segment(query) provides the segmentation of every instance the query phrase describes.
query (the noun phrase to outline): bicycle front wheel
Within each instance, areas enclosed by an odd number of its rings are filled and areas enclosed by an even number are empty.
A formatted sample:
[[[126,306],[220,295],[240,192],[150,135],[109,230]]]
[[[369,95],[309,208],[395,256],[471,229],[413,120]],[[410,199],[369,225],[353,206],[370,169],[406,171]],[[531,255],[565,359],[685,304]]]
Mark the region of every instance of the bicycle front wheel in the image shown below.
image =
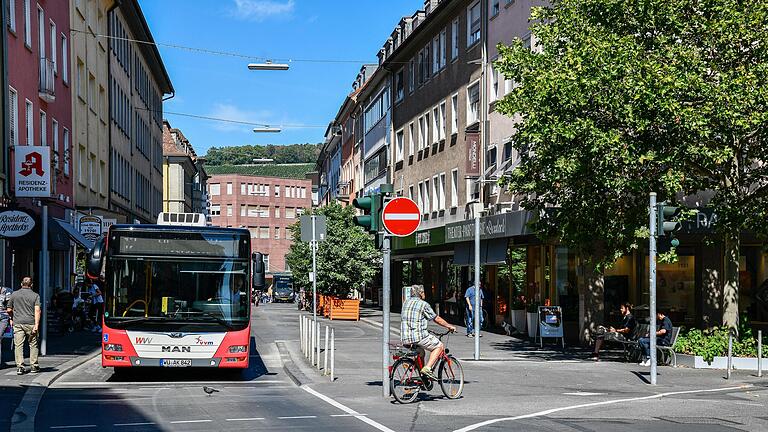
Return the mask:
[[[401,358],[394,363],[390,377],[390,382],[391,394],[398,403],[407,404],[415,401],[419,393],[421,380],[420,373],[415,362],[409,358]]]
[[[445,396],[450,399],[456,399],[460,397],[462,393],[464,385],[464,376],[463,369],[459,361],[452,355],[448,355],[446,360],[441,362],[438,372],[438,379],[442,391]]]

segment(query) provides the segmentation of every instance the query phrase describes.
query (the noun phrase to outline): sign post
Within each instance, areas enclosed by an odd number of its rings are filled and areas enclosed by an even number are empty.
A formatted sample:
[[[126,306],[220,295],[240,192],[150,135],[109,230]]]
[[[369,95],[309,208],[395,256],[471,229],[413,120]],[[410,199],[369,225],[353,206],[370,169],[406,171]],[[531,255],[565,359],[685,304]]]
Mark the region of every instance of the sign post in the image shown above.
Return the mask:
[[[303,215],[300,220],[301,234],[301,241],[310,242],[312,257],[312,269],[310,277],[313,289],[313,323],[317,329],[317,280],[316,261],[317,245],[318,241],[324,241],[326,237],[326,215]]]
[[[657,209],[656,203],[657,199],[657,194],[651,191],[649,203],[650,215],[649,226],[650,230],[649,243],[649,282],[650,300],[649,304],[650,322],[649,336],[650,340],[650,379],[651,385],[656,385],[657,381],[656,328],[656,248],[656,229],[657,217],[656,213]]]
[[[411,235],[418,229],[420,222],[420,211],[416,203],[411,199],[402,197],[398,197],[387,202],[384,206],[382,213],[382,218],[383,224],[387,232],[394,236],[403,237]]]

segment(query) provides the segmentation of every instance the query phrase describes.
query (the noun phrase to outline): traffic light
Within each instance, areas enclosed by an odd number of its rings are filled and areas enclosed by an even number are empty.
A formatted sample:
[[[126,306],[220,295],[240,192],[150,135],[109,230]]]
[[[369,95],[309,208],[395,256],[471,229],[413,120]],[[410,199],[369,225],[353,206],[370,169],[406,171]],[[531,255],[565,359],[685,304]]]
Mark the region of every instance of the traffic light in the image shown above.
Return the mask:
[[[354,224],[364,228],[370,233],[377,233],[379,230],[380,221],[379,220],[379,215],[382,205],[382,198],[380,194],[375,194],[353,199],[353,206],[363,211],[363,214],[354,217]]]
[[[667,205],[666,201],[661,203],[657,204],[657,230],[656,235],[659,237],[663,237],[669,234],[670,238],[670,243],[672,247],[677,247],[679,244],[679,240],[675,237],[675,233],[679,231],[682,227],[681,221],[675,219],[677,219],[683,210],[679,207]]]

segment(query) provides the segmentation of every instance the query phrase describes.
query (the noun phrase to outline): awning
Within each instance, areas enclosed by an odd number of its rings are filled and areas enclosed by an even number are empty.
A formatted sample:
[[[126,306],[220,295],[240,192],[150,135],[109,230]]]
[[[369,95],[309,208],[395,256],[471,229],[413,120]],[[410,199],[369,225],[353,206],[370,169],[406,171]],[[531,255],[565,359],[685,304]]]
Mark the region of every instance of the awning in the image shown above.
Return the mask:
[[[59,229],[64,231],[70,239],[74,241],[84,248],[88,250],[93,249],[94,243],[85,237],[73,226],[65,221],[54,218],[50,219],[52,225],[49,229],[49,232],[51,232],[58,227]]]
[[[489,265],[504,264],[506,260],[508,244],[508,238],[482,240],[480,243],[480,265]],[[474,265],[474,242],[464,242],[454,245],[454,259],[453,264],[460,266],[469,266]]]

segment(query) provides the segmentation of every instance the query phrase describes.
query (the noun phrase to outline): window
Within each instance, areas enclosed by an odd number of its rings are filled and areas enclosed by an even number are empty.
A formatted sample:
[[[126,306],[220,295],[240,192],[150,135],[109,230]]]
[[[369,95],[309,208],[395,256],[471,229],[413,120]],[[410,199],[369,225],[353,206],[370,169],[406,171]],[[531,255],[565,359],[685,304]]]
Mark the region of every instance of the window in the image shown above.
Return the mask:
[[[446,59],[446,42],[447,30],[443,29],[440,33],[439,38],[439,55],[440,69],[444,68],[447,64]]]
[[[221,209],[219,204],[212,204],[210,208],[210,212],[211,216],[220,216],[221,212]]]
[[[34,145],[33,115],[33,103],[26,99],[25,125],[26,123],[26,145]]]
[[[425,123],[424,140],[424,145],[425,147],[429,145],[430,131],[431,124],[430,121],[430,115],[428,110],[424,115],[424,120],[425,118],[424,125]]]
[[[300,198],[305,199],[306,199],[306,187],[302,187],[301,189],[301,193]]]
[[[106,175],[106,163],[102,161],[100,162],[99,177],[99,182],[98,187],[99,193],[103,195],[104,193],[104,179]]]
[[[32,44],[31,25],[31,11],[30,0],[23,0],[24,20],[24,40],[27,47],[31,48]]]
[[[490,101],[494,101],[498,100],[500,96],[499,91],[499,75],[500,77],[499,71],[494,68],[491,61],[490,68],[491,87],[490,96]]]
[[[92,191],[95,189],[95,182],[94,167],[95,155],[91,154],[89,158],[88,159],[88,183]]]
[[[264,271],[266,272],[270,272],[270,267],[269,254],[265,254],[263,255]]]
[[[280,218],[280,207],[275,207],[274,210],[274,217],[276,218]]]
[[[220,195],[220,184],[216,183],[218,184],[210,184],[209,187],[209,192],[211,196],[216,196]]]
[[[491,15],[492,17],[498,15],[500,11],[500,0],[491,0]]]
[[[242,195],[246,195],[246,188],[247,184],[245,183],[241,183],[240,185],[241,189],[240,194]]]
[[[53,64],[54,74],[58,74],[57,51],[57,36],[56,25],[52,20],[50,23],[50,33],[51,55],[51,59]]]
[[[68,83],[69,78],[68,73],[69,73],[68,68],[68,41],[66,36],[62,34],[61,36],[62,42],[62,78],[65,83]]]
[[[59,149],[59,141],[58,137],[59,133],[59,123],[54,119],[52,119],[52,143],[54,158],[54,165],[56,169],[59,169],[60,164]]]
[[[454,169],[451,173],[451,178],[452,182],[451,187],[451,207],[458,207],[458,169]]]
[[[403,161],[404,157],[404,132],[405,131],[401,130],[396,133],[396,162]]]
[[[430,180],[425,180],[424,183],[424,204],[423,213],[429,213],[431,207],[430,192]]]
[[[480,3],[479,1],[468,8],[467,15],[467,47],[471,46],[479,41],[481,37],[481,12]]]
[[[227,195],[232,195],[233,191],[233,186],[232,182],[228,182],[226,186],[226,191]]]
[[[426,130],[425,117],[423,116],[419,118],[418,122],[419,128],[419,132],[418,149],[421,150],[425,147],[426,141]]]
[[[456,135],[458,132],[458,94],[451,95],[451,133]]]
[[[440,140],[444,140],[446,137],[446,103],[443,101],[439,106],[439,120],[440,126],[438,131]]]
[[[295,219],[296,215],[296,209],[294,208],[285,207],[285,218],[290,219]]]
[[[445,198],[446,178],[446,173],[441,173],[439,177],[439,201],[438,210],[444,210],[446,206]]]
[[[80,98],[84,101],[86,100],[86,90],[85,86],[87,85],[85,75],[85,66],[82,60],[78,56],[77,61],[77,78],[76,76],[77,81],[76,86],[77,84],[77,93]]]
[[[439,71],[441,67],[440,58],[440,40],[438,35],[432,40],[432,70],[435,74]]]
[[[247,205],[245,204],[241,204],[240,207],[240,216],[246,216],[247,214]]]
[[[46,55],[45,38],[46,40],[45,31],[46,26],[45,23],[45,17],[43,9],[38,5],[37,11],[38,13],[38,44],[39,54],[40,58],[50,58]]]
[[[70,155],[69,147],[70,137],[70,133],[68,129],[64,127],[63,132],[63,169],[65,176],[69,176],[70,171],[69,167]]]
[[[424,186],[423,182],[419,182],[418,185],[418,191],[417,204],[421,212],[421,213],[425,213],[424,200]]]
[[[99,100],[97,101],[98,107],[98,111],[99,115],[102,120],[106,120],[107,103],[106,98],[106,92],[104,86],[99,86]]]
[[[470,125],[479,121],[479,105],[480,91],[479,82],[470,86],[467,90],[467,125]]]
[[[432,180],[432,187],[433,185],[432,194],[433,199],[432,202],[432,212],[436,212],[440,209],[439,190],[439,176],[434,176]]]
[[[280,227],[275,227],[274,239],[277,240],[279,240],[281,238],[280,235]]]
[[[87,95],[88,99],[87,101],[90,109],[95,112],[96,108],[96,80],[94,76],[90,73],[88,73],[88,90],[87,88],[88,93]]]
[[[279,185],[275,185],[274,188],[274,193],[275,197],[280,197],[280,190]]]
[[[412,121],[409,125],[409,156],[413,156],[415,152],[415,144],[416,138],[414,134],[414,124]]]
[[[432,139],[433,143],[437,143],[439,140],[439,130],[441,129],[440,122],[439,107],[434,107],[432,111],[433,124],[432,127]]]
[[[414,185],[409,185],[408,192],[409,193],[408,196],[409,199],[413,200],[415,199],[414,194]]]
[[[415,60],[411,59],[408,66],[409,70],[409,84],[408,82],[409,93],[411,93],[414,91],[415,75],[415,64],[414,66]]]
[[[231,204],[227,204],[226,207],[226,216],[233,216],[233,205]]]
[[[15,0],[7,0],[6,7],[6,13],[8,17],[8,26],[11,31],[14,32],[16,31],[16,27],[15,4]]]
[[[9,87],[9,103],[10,109],[9,114],[10,126],[9,143],[11,147],[19,146],[18,127],[18,94],[15,89]]]
[[[459,47],[459,19],[457,18],[452,22],[451,31],[451,36],[452,40],[451,47],[451,59],[453,60],[458,57]]]
[[[86,153],[85,147],[81,145],[79,148],[77,172],[78,182],[85,186],[84,178],[83,180],[83,174],[86,163],[85,159]]]
[[[395,101],[398,102],[402,100],[404,96],[404,69],[400,69],[395,75]]]
[[[262,239],[269,239],[270,237],[270,228],[268,227],[259,227],[259,238]]]

